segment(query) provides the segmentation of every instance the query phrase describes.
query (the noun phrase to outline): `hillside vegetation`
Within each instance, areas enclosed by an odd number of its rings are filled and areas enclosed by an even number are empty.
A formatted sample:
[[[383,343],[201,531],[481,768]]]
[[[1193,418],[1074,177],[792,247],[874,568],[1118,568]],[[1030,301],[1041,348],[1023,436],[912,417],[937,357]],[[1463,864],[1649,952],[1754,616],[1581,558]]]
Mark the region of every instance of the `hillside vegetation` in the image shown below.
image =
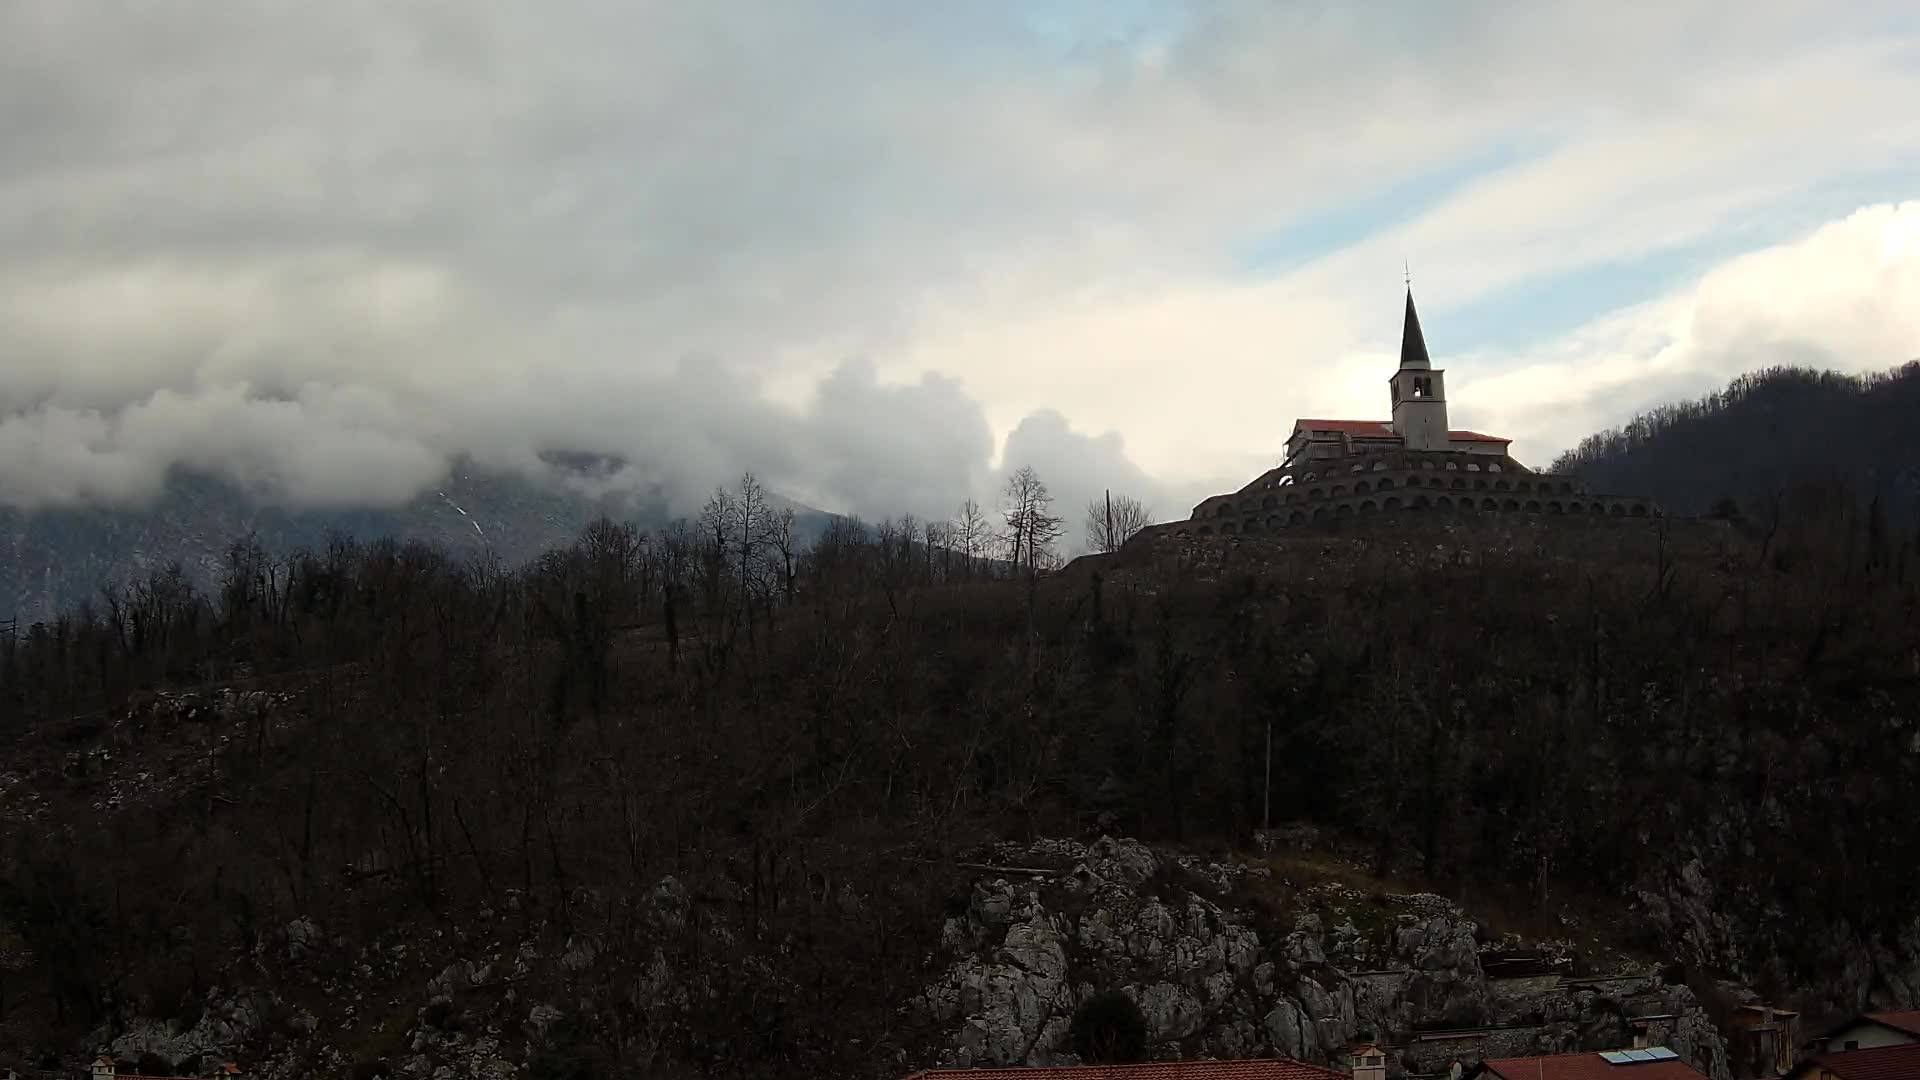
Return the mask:
[[[119,587],[175,563],[202,592],[215,588],[228,545],[247,538],[273,557],[324,547],[332,535],[426,541],[457,557],[487,558],[515,567],[565,543],[603,515],[662,528],[670,519],[665,495],[607,484],[608,471],[618,463],[569,458],[548,464],[549,473],[541,478],[456,460],[441,483],[396,506],[350,502],[313,506],[286,505],[220,477],[176,468],[150,501],[120,505],[46,506],[29,509],[0,506],[0,624],[48,619],[97,597],[102,585]],[[804,534],[816,534],[828,516],[796,505]]]
[[[142,1016],[195,1022],[210,992],[265,982],[318,1017],[333,1051],[362,1062],[400,1054],[415,1018],[373,1008],[438,970],[440,936],[547,942],[566,969],[514,976],[522,1007],[539,992],[569,1003],[534,1075],[687,1074],[900,1076],[946,1037],[905,1005],[923,990],[943,919],[967,898],[954,861],[992,840],[1116,833],[1200,849],[1244,846],[1264,821],[1306,821],[1347,839],[1373,873],[1420,881],[1546,923],[1576,896],[1613,904],[1638,945],[1825,1011],[1913,996],[1912,868],[1920,859],[1910,795],[1920,784],[1920,550],[1845,516],[1792,516],[1771,531],[1737,525],[1493,526],[1236,544],[1159,541],[1039,577],[998,578],[897,528],[834,524],[812,545],[741,527],[737,503],[701,526],[655,535],[603,522],[526,568],[508,573],[419,543],[334,543],[284,560],[236,546],[210,595],[164,572],[0,644],[1,781],[0,1041],[34,1054]],[[309,978],[272,964],[322,926],[331,956]],[[359,1012],[314,989],[327,977],[368,991]],[[303,1053],[297,1024],[256,1052]],[[401,933],[403,953],[363,951]]]
[[[1739,512],[1755,520],[1773,521],[1790,495],[1827,491],[1866,507],[1878,502],[1882,513],[1899,526],[1920,522],[1920,360],[1886,373],[1858,376],[1785,366],[1738,377],[1723,390],[1691,402],[1668,405],[1640,415],[1622,427],[1590,436],[1554,462],[1551,471],[1579,474],[1598,491],[1644,493],[1661,502],[1670,513]]]

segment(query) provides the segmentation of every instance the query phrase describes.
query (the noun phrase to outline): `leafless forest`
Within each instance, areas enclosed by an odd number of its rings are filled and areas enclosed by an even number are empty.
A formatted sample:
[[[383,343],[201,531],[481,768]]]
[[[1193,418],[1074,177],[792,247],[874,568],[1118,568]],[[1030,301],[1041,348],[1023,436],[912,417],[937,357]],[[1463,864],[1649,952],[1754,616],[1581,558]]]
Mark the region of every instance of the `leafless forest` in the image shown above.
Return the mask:
[[[1061,529],[1037,477],[1014,477],[1005,515],[967,507],[951,522],[842,522],[804,550],[750,478],[693,520],[652,535],[606,521],[524,569],[456,561],[428,546],[339,541],[282,559],[236,543],[219,593],[204,597],[164,570],[55,621],[0,636],[0,706],[11,771],[40,785],[42,813],[8,801],[0,892],[0,1023],[75,1033],[119,1014],[188,1015],[273,930],[302,915],[352,939],[495,919],[559,940],[590,933],[628,980],[659,957],[713,974],[720,1004],[665,1016],[633,1006],[631,983],[611,976],[542,1068],[555,1077],[621,1059],[644,1036],[706,1074],[761,1075],[774,1065],[881,1075],[922,1037],[904,1012],[955,888],[954,861],[984,839],[1106,831],[1203,847],[1244,845],[1264,822],[1310,820],[1351,840],[1379,869],[1519,912],[1569,896],[1628,906],[1633,885],[1688,852],[1750,845],[1729,915],[1748,919],[1781,987],[1817,963],[1804,928],[1842,921],[1859,928],[1907,909],[1920,842],[1907,825],[1920,767],[1911,718],[1920,713],[1920,549],[1829,490],[1789,491],[1779,520],[1476,533],[1447,527],[1215,546],[1158,542],[1042,574]],[[244,711],[233,738],[194,742],[192,719],[157,711],[160,696],[196,687],[238,688],[277,704]],[[123,758],[150,755],[165,796],[102,803],[92,745]],[[691,890],[693,923],[664,937],[638,911],[668,874]]]

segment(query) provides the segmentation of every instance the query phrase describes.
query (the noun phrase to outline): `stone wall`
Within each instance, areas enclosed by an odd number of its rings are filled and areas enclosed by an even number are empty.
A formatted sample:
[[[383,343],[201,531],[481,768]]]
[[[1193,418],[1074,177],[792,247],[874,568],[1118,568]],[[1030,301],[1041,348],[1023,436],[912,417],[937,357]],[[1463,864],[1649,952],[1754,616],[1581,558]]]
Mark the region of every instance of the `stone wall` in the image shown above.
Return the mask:
[[[1504,456],[1498,461],[1462,452],[1424,453],[1400,451],[1323,461],[1304,461],[1272,470],[1238,492],[1203,500],[1189,520],[1158,527],[1158,531],[1199,536],[1256,534],[1323,527],[1347,519],[1436,515],[1467,519],[1490,514],[1522,514],[1590,519],[1661,517],[1661,508],[1646,498],[1590,494],[1576,477],[1533,473]]]

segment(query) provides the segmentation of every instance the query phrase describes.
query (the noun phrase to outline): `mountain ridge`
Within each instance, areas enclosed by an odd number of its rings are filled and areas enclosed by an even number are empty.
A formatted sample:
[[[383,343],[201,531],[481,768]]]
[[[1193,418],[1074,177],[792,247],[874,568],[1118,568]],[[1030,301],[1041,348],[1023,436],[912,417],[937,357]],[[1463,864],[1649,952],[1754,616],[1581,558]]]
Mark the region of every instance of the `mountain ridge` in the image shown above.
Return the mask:
[[[54,617],[98,596],[101,588],[132,582],[175,564],[203,591],[217,581],[229,546],[250,538],[271,556],[322,548],[335,533],[365,541],[386,537],[439,544],[457,556],[490,558],[516,566],[568,542],[592,521],[604,517],[649,528],[663,527],[676,517],[666,493],[618,483],[620,472],[601,459],[570,455],[547,460],[549,474],[542,478],[457,458],[441,482],[397,506],[302,507],[256,496],[230,480],[204,473],[175,469],[157,499],[139,506],[54,507],[28,510],[0,506],[0,624],[13,617],[22,625]],[[833,515],[772,495],[769,501],[795,510],[800,533],[810,537],[823,528]]]
[[[1920,359],[1887,371],[1855,375],[1811,368],[1775,367],[1739,376],[1721,390],[1690,401],[1667,404],[1641,413],[1622,426],[1593,434],[1552,462],[1550,472],[1578,474],[1597,490],[1640,492],[1658,500],[1671,514],[1741,514],[1757,520],[1770,519],[1787,503],[1806,503],[1816,490],[1844,491],[1863,507],[1877,501],[1892,522],[1920,522]]]

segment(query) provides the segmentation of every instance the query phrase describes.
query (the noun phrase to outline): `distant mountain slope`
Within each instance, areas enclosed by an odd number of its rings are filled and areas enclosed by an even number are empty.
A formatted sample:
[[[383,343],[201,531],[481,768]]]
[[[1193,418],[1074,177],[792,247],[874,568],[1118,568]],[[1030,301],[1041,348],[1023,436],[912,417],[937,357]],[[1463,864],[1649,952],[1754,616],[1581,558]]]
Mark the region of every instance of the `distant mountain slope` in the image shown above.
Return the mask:
[[[268,553],[323,545],[332,531],[364,539],[388,537],[434,541],[457,553],[492,553],[509,565],[524,562],[569,539],[600,515],[650,528],[666,524],[670,516],[665,497],[653,495],[588,496],[558,484],[542,484],[521,474],[483,469],[460,462],[442,485],[398,507],[303,509],[263,504],[227,481],[202,474],[175,472],[158,501],[140,508],[89,507],[29,511],[0,507],[0,622],[16,616],[22,624],[49,617],[97,594],[103,584],[128,580],[178,560],[191,578],[204,585],[216,580],[227,545],[251,533]],[[808,536],[822,529],[831,516],[792,503]]]
[[[1883,374],[1854,376],[1796,368],[1776,368],[1736,378],[1725,390],[1695,401],[1659,407],[1618,428],[1591,436],[1553,462],[1552,471],[1577,473],[1598,491],[1648,493],[1673,513],[1705,514],[1721,499],[1732,498],[1748,513],[1807,486],[1843,486],[1862,502],[1878,497],[1889,521],[1910,523],[1920,516],[1920,360]]]

